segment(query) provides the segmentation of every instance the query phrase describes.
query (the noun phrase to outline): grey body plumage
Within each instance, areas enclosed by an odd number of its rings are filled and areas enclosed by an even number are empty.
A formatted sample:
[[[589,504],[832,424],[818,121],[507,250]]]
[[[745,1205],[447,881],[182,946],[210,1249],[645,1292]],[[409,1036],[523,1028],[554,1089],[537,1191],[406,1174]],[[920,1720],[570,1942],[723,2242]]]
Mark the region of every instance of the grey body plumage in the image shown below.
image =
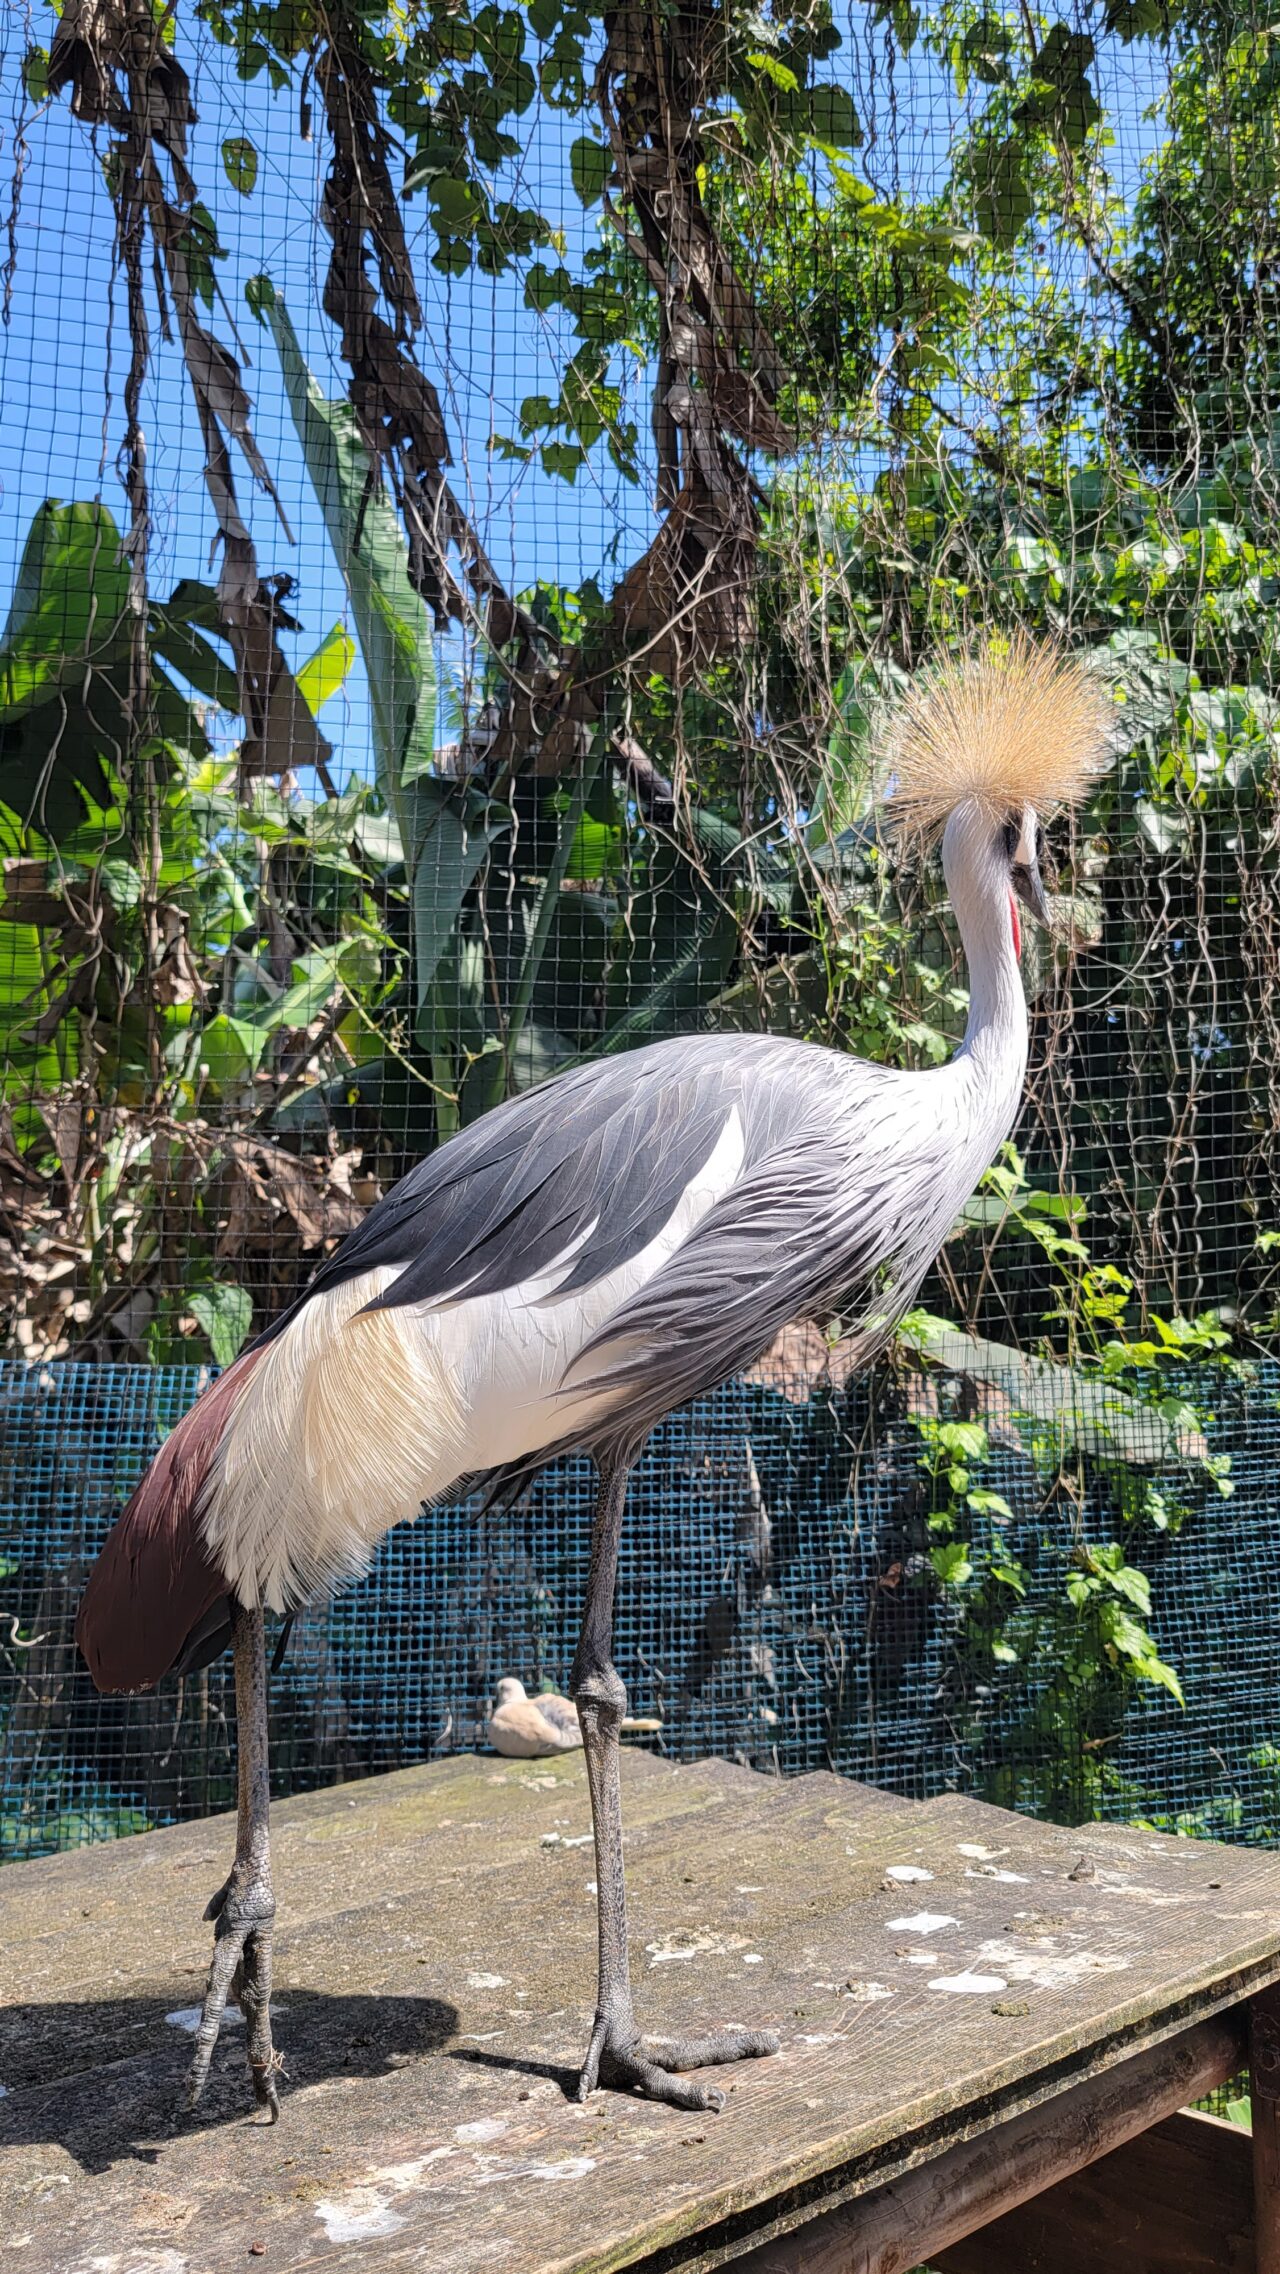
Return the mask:
[[[605,1424],[585,1440],[593,1452],[637,1444],[663,1415],[754,1361],[790,1319],[855,1301],[867,1356],[887,1338],[991,1153],[992,1108],[999,1103],[1002,1136],[1018,1100],[984,1101],[962,1071],[912,1077],[807,1044],[767,1036],[682,1037],[568,1073],[495,1111],[410,1172],[312,1281],[304,1302],[372,1269],[393,1267],[398,1276],[370,1309],[440,1304],[520,1287],[571,1257],[555,1289],[557,1304],[637,1257],[662,1228],[737,1116],[743,1138],[740,1174],[665,1265],[613,1314],[567,1369],[575,1386],[608,1386],[619,1393]],[[520,1477],[580,1440],[572,1429],[516,1469]],[[497,1489],[514,1480],[501,1468],[488,1481]],[[903,1147],[904,1120],[916,1142]]]

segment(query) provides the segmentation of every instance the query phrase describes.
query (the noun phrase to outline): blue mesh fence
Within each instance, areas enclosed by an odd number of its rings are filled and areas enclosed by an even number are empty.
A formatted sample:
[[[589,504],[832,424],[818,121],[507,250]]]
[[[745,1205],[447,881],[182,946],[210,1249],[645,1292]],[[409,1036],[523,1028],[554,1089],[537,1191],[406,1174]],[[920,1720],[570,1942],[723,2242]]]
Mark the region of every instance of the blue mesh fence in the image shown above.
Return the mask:
[[[618,1588],[617,1657],[636,1714],[661,1719],[656,1743],[676,1759],[721,1752],[786,1774],[824,1766],[918,1797],[953,1788],[1069,1821],[1100,1813],[1255,1842],[1280,1837],[1280,1609],[1275,1480],[1280,1451],[1280,1367],[1213,1381],[1212,1450],[1231,1454],[1235,1494],[1184,1490],[1181,1523],[1129,1545],[1153,1584],[1153,1636],[1182,1681],[1186,1703],[1089,1661],[1084,1617],[1065,1590],[1082,1548],[1114,1540],[1122,1520],[1100,1487],[1051,1488],[1012,1428],[994,1432],[983,1479],[1013,1513],[975,1519],[975,1550],[985,1523],[1024,1573],[1025,1598],[981,1586],[940,1588],[929,1561],[928,1499],[909,1400],[891,1376],[831,1391],[800,1381],[736,1382],[672,1418],[656,1435],[633,1480]],[[99,1700],[73,1650],[73,1611],[89,1563],[146,1459],[207,1378],[202,1369],[0,1363],[0,1840],[10,1858],[201,1814],[232,1803],[234,1749],[229,1660],[139,1698]],[[592,1491],[590,1466],[572,1460],[547,1471],[513,1509],[482,1514],[475,1503],[441,1505],[386,1538],[365,1580],[300,1619],[272,1689],[274,1781],[280,1793],[373,1773],[482,1743],[485,1702],[502,1674],[565,1685],[583,1604]]]

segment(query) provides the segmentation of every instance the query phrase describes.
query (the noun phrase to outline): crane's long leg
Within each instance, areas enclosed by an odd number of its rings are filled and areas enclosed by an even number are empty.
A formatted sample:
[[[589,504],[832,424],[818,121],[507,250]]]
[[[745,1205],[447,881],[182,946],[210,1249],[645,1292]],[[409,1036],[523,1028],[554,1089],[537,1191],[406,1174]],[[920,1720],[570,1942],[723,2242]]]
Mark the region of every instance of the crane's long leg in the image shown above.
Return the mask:
[[[247,2052],[255,2099],[275,2123],[279,2114],[276,2076],[282,2064],[272,2045],[270,2014],[272,1934],[275,1910],[269,1847],[269,1743],[264,1628],[262,1610],[246,1611],[237,1604],[232,1614],[237,1730],[238,1808],[236,1855],[230,1876],[206,1907],[205,1918],[216,1921],[214,1950],[188,2084],[187,2107],[193,2108],[204,2090],[229,1991],[239,2003],[246,2024]]]
[[[634,2015],[629,1971],[619,1769],[619,1729],[627,1707],[626,1691],[612,1663],[612,1623],[618,1552],[628,1475],[626,1463],[601,1463],[599,1495],[593,1530],[585,1620],[571,1676],[571,1690],[580,1716],[592,1812],[597,1879],[599,1982],[595,2025],[576,2091],[581,2101],[599,2084],[638,2090],[646,2097],[691,2109],[722,2109],[725,2097],[718,2089],[685,2080],[671,2072],[730,2062],[778,2050],[774,2033],[726,2029],[686,2042],[643,2042]]]

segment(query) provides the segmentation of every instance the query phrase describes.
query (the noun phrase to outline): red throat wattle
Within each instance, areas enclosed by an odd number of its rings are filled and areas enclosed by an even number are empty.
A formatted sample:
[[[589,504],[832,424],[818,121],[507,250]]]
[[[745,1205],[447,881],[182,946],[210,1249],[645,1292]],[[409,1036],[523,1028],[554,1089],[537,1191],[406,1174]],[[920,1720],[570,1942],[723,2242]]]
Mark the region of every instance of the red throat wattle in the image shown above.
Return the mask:
[[[1019,915],[1015,896],[1010,892],[1009,900],[1012,925],[1012,934],[1015,957],[1020,957],[1021,947],[1021,937]]]

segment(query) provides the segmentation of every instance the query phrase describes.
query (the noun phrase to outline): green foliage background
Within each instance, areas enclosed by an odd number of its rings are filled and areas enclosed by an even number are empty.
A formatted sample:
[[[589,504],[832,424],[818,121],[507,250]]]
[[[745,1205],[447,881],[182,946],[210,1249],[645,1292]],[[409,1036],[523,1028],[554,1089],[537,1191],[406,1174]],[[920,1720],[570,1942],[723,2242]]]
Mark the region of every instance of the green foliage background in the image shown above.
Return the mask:
[[[770,1026],[900,1063],[936,1063],[963,1031],[965,981],[936,876],[902,869],[874,828],[882,709],[927,655],[1028,627],[1085,652],[1113,694],[1115,767],[1076,826],[1054,832],[1058,936],[1026,948],[1035,1028],[1031,1098],[1017,1144],[955,1231],[901,1355],[931,1386],[917,1413],[934,1587],[965,1594],[984,1651],[1019,1652],[1017,1565],[971,1551],[989,1434],[972,1391],[997,1385],[1031,1421],[1050,1493],[1084,1464],[1110,1479],[1116,1540],[1081,1552],[1068,1591],[1064,1681],[1178,1683],[1151,1643],[1140,1542],[1231,1485],[1204,1450],[1215,1380],[1273,1345],[1280,1314],[1276,256],[1280,63],[1271,26],[1201,0],[1115,0],[1076,12],[877,0],[844,21],[822,0],[613,10],[441,0],[311,10],[304,0],[117,0],[37,20],[24,66],[24,135],[70,101],[114,201],[124,325],[138,371],[180,356],[203,438],[218,580],[154,589],[140,380],[121,400],[121,494],[46,503],[26,533],[0,655],[0,1297],[13,1346],[29,1357],[229,1358],[408,1161],[508,1094],[569,1064],[695,1025]],[[529,323],[563,326],[558,390],[524,394],[493,456],[556,483],[564,514],[605,473],[653,505],[653,540],[606,579],[503,590],[470,510],[450,486],[444,367],[423,295],[514,278]],[[272,137],[321,136],[328,272],[255,276],[234,313],[217,283],[227,211],[261,198],[272,149],[229,132],[214,181],[188,171],[189,70],[203,41],[204,90],[265,89]],[[293,432],[310,486],[291,506],[341,570],[348,607],[304,662],[283,663],[294,598],[240,533],[235,480],[272,481],[243,393],[243,330],[254,342],[257,429]],[[328,393],[308,368],[289,309],[317,284],[347,392]],[[371,751],[334,750],[329,708],[357,667],[370,689]],[[928,169],[907,163],[923,104],[948,116]],[[439,635],[448,627],[467,658],[459,690],[443,687]],[[593,218],[580,259],[561,225],[565,196]],[[548,116],[561,180],[525,162]],[[1130,100],[1138,58],[1159,99],[1140,122]]]

